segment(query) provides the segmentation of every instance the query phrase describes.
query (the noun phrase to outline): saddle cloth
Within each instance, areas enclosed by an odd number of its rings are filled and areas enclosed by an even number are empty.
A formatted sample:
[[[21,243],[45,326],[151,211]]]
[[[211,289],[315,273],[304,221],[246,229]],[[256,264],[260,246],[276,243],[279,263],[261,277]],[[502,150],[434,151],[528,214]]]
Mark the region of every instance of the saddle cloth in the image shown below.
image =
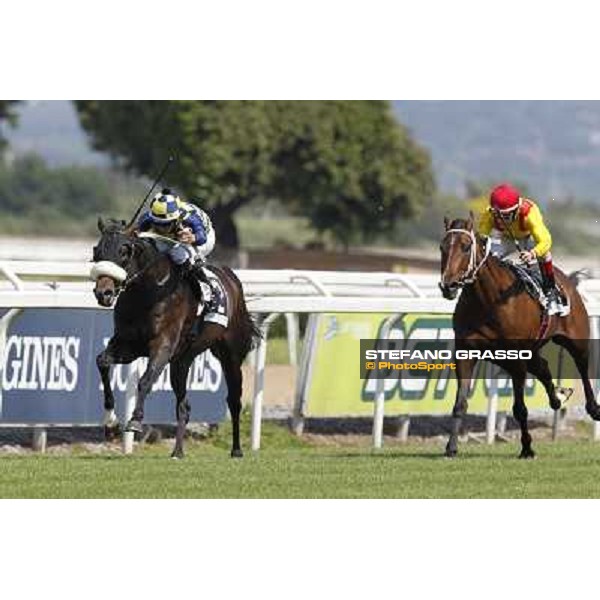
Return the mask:
[[[227,327],[230,315],[230,307],[231,303],[226,290],[219,278],[209,267],[202,267],[204,273],[210,281],[212,290],[212,297],[207,304],[202,303],[199,307],[198,314],[203,316],[203,322],[212,322]]]

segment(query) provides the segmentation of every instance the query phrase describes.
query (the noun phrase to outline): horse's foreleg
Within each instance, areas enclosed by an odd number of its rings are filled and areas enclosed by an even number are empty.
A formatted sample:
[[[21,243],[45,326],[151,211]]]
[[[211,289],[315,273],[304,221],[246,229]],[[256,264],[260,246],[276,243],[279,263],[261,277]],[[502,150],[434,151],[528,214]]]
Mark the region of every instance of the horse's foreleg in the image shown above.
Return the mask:
[[[468,395],[470,387],[473,370],[476,364],[476,360],[472,359],[456,360],[457,391],[452,416],[451,433],[445,451],[446,457],[454,457],[457,453],[458,436],[460,432],[463,418],[466,413],[468,406]]]
[[[110,382],[110,367],[116,364],[124,364],[132,362],[136,357],[133,353],[124,351],[112,338],[104,351],[97,355],[96,360],[97,367],[99,371],[103,389],[104,401],[104,417],[103,421],[105,437],[110,440],[118,436],[120,432],[120,423],[115,412],[115,401]]]
[[[171,357],[172,353],[171,346],[170,346],[162,347],[155,353],[151,353],[146,370],[139,380],[137,388],[136,402],[131,419],[128,422],[125,430],[129,432],[142,433],[142,424],[144,413],[144,407],[145,399]]]

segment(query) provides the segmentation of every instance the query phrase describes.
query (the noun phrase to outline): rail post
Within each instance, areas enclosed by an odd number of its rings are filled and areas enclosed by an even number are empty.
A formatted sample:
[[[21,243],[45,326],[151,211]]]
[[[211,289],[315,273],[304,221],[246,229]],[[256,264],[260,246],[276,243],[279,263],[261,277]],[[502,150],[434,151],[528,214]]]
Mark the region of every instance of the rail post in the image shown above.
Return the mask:
[[[378,449],[382,447],[383,443],[383,431],[385,407],[385,384],[386,378],[378,377],[376,384],[376,389],[374,405],[374,410],[372,434],[372,440],[373,448]],[[385,319],[380,332],[380,339],[385,340],[389,339],[391,327],[398,317],[397,315],[393,315]]]
[[[262,419],[262,409],[264,394],[264,373],[266,362],[266,357],[268,333],[270,325],[279,315],[279,313],[272,313],[265,318],[260,325],[261,337],[256,352],[254,391],[251,410],[251,447],[254,452],[260,449],[260,443]]]
[[[496,436],[496,426],[498,402],[498,385],[497,378],[499,374],[499,370],[492,364],[490,364],[490,393],[488,397],[488,401],[486,425],[486,444],[493,444]]]
[[[298,328],[298,314],[289,312],[285,314],[289,359],[290,365],[297,366],[297,354]]]
[[[299,437],[303,434],[305,422],[304,415],[305,392],[307,388],[307,384],[310,378],[311,370],[312,351],[320,321],[320,315],[316,314],[310,314],[308,320],[303,340],[300,360],[300,364],[297,370],[294,403],[291,427],[292,432]]]

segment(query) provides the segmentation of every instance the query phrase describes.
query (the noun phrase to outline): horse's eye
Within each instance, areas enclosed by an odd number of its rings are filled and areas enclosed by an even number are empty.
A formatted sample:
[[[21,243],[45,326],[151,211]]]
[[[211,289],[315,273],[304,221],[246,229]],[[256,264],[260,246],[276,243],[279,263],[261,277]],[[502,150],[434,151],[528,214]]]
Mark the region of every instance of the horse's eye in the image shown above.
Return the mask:
[[[470,251],[471,249],[471,245],[470,243],[468,244],[462,244],[462,249],[465,253]]]
[[[121,259],[127,259],[130,257],[131,251],[129,247],[130,246],[124,245],[119,248],[119,255]]]

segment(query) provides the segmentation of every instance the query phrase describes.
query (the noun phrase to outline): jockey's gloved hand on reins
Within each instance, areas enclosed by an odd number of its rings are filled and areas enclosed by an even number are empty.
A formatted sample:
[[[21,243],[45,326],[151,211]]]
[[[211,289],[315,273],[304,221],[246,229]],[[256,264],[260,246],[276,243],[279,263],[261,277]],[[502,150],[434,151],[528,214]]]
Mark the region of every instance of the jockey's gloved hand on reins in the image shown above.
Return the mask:
[[[191,228],[187,227],[179,226],[176,233],[178,241],[188,244],[194,244],[196,240]]]
[[[533,250],[523,250],[525,251],[521,251],[519,255],[521,260],[526,264],[531,264],[536,262],[537,260],[537,256]]]

